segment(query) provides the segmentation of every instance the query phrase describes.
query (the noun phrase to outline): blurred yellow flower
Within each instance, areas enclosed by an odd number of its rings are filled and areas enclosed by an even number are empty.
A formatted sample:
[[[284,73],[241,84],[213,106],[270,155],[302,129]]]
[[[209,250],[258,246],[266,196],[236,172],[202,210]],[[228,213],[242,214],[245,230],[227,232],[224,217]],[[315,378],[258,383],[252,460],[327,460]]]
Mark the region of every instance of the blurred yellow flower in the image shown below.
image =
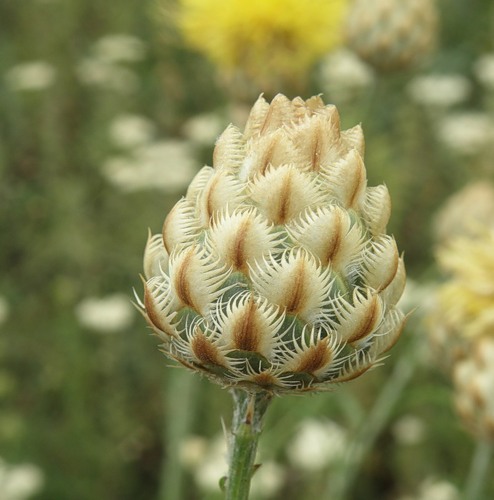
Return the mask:
[[[470,338],[485,335],[494,335],[494,230],[490,229],[475,238],[458,238],[438,253],[438,260],[441,267],[451,274],[451,279],[439,289],[439,305],[449,325],[461,336]]]
[[[180,0],[181,8],[179,23],[188,44],[206,55],[223,69],[230,72],[240,70],[258,83],[262,82],[268,77],[283,77],[292,74],[298,77],[310,67],[318,58],[326,53],[341,40],[340,29],[347,0],[250,0]]]

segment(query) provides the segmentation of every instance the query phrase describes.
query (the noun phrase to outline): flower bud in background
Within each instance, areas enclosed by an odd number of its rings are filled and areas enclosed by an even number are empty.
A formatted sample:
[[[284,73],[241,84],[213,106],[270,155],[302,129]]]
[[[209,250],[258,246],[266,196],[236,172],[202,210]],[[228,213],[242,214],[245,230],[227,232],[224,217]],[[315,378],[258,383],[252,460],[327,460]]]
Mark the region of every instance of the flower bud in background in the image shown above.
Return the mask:
[[[461,237],[455,239],[439,250],[437,257],[440,267],[451,276],[439,289],[439,305],[443,322],[448,324],[454,336],[466,339],[472,339],[487,335],[493,335],[494,328],[494,229],[486,229],[475,238]]]
[[[431,349],[436,352],[436,362],[442,364],[445,370],[450,371],[455,362],[468,354],[471,349],[471,342],[484,336],[492,336],[494,328],[494,228],[477,229],[477,234],[453,238],[441,246],[437,253],[437,260],[440,268],[448,277],[444,283],[438,285],[432,297],[433,306],[427,320]]]
[[[379,70],[384,71],[393,71],[407,69],[422,61],[432,50],[435,46],[438,29],[438,15],[434,0],[376,0],[372,1],[364,0],[355,0],[348,14],[346,30],[347,43],[361,58]]]
[[[148,322],[162,341],[165,354],[191,369],[202,373],[224,386],[240,386],[253,390],[266,390],[280,393],[329,389],[334,384],[354,379],[376,364],[399,337],[406,317],[396,306],[405,285],[405,269],[394,239],[385,232],[390,213],[390,199],[386,186],[368,187],[363,159],[364,139],[360,125],[341,132],[337,109],[316,97],[305,100],[277,95],[270,104],[261,97],[254,105],[243,133],[230,125],[217,141],[213,157],[213,167],[206,166],[194,178],[185,197],[177,203],[165,220],[162,233],[149,238],[144,257],[145,289],[142,310]]]
[[[317,60],[341,41],[341,24],[346,6],[348,0],[312,0],[308,3],[297,0],[269,0],[250,2],[242,0],[179,0],[178,24],[186,43],[192,48],[202,53],[218,66],[223,75],[229,78],[241,76],[253,83],[258,94],[261,88],[266,91],[304,83],[309,69]]]
[[[456,408],[462,420],[468,429],[478,438],[494,442],[494,338],[493,334],[494,328],[491,328],[491,335],[484,337],[475,340],[467,356],[456,363],[454,367],[453,374]]]
[[[471,182],[459,191],[453,194],[443,205],[434,217],[433,224],[432,233],[437,243],[445,243],[453,238],[460,236],[474,236],[478,231],[479,226],[490,226],[494,229],[494,185],[488,181],[483,180]]]

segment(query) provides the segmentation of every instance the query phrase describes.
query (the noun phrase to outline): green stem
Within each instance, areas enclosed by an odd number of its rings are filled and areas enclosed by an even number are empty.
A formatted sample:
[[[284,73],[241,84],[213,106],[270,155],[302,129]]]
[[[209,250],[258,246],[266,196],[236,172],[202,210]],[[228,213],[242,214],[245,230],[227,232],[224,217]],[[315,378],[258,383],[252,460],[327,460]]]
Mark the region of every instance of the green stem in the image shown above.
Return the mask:
[[[229,446],[229,468],[226,486],[226,500],[245,500],[249,499],[250,482],[255,469],[255,460],[258,442],[262,427],[262,419],[273,396],[266,392],[250,393],[240,389],[231,389],[234,401],[234,411]]]
[[[194,412],[194,404],[196,400],[196,393],[198,385],[198,381],[194,375],[183,370],[171,369],[166,372],[165,403],[165,417],[163,437],[163,446],[165,454],[162,465],[159,500],[180,500],[184,498],[183,485],[184,474],[180,459],[180,445],[190,431]]]
[[[477,500],[481,498],[482,487],[486,479],[492,452],[492,446],[490,442],[480,439],[479,439],[474,453],[466,485],[464,499],[467,500]]]

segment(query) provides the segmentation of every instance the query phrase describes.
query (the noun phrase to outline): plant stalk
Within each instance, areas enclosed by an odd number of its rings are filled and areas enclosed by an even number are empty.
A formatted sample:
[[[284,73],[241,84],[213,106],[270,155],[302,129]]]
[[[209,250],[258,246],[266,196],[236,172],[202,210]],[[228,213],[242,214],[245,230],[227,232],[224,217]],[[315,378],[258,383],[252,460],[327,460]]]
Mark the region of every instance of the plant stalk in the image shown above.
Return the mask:
[[[333,500],[342,500],[346,498],[355,480],[362,463],[389,419],[391,413],[406,386],[409,382],[415,370],[417,361],[415,353],[407,352],[398,362],[393,372],[366,419],[362,422],[353,442],[349,446],[338,480],[328,484],[327,494],[332,493]]]
[[[240,389],[232,389],[234,404],[234,410],[231,434],[229,438],[229,469],[226,484],[226,500],[248,500],[251,479],[256,469],[255,460],[259,437],[262,430],[262,419],[273,396],[266,392],[250,393]]]
[[[165,419],[163,437],[163,447],[165,455],[162,465],[159,500],[180,500],[184,498],[184,473],[179,458],[179,448],[181,443],[190,431],[194,413],[194,407],[198,385],[198,381],[194,375],[185,371],[171,369],[166,373],[167,378],[165,387],[164,408]]]
[[[484,439],[479,439],[475,449],[466,485],[464,499],[467,500],[477,500],[481,498],[482,488],[487,478],[487,474],[492,453],[492,444]]]

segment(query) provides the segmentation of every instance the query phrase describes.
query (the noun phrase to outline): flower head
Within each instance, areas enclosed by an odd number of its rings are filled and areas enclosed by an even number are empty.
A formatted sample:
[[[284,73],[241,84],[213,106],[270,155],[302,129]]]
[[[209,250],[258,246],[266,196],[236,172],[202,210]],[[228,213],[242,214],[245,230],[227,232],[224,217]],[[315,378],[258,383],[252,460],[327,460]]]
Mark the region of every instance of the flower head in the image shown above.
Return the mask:
[[[180,26],[186,41],[190,46],[205,54],[221,68],[229,72],[240,71],[258,82],[269,81],[292,74],[303,74],[321,56],[330,50],[340,39],[340,26],[347,0],[312,0],[308,2],[301,2],[297,0],[255,0],[247,2],[242,0],[181,0]]]
[[[144,259],[145,289],[142,307],[146,319],[163,342],[163,349],[168,356],[224,385],[281,392],[322,390],[333,384],[353,379],[372,367],[396,341],[404,323],[404,314],[395,306],[405,286],[405,270],[394,239],[384,233],[390,213],[390,197],[385,186],[368,187],[363,159],[364,139],[360,126],[341,132],[336,108],[315,97],[305,101],[277,95],[270,104],[261,97],[253,107],[243,133],[230,125],[217,141],[213,157],[213,167],[206,166],[194,178],[184,198],[177,203],[165,220],[162,233],[149,238]]]
[[[480,233],[476,238],[462,237],[456,238],[438,252],[438,260],[441,267],[450,274],[450,279],[440,287],[438,299],[441,321],[454,336],[461,338],[472,338],[487,335],[494,336],[494,230],[490,229]]]
[[[433,224],[433,234],[437,242],[443,243],[453,238],[460,236],[474,236],[478,233],[479,227],[486,226],[494,227],[494,185],[488,181],[484,180],[471,182],[447,199],[444,204],[434,217]]]

